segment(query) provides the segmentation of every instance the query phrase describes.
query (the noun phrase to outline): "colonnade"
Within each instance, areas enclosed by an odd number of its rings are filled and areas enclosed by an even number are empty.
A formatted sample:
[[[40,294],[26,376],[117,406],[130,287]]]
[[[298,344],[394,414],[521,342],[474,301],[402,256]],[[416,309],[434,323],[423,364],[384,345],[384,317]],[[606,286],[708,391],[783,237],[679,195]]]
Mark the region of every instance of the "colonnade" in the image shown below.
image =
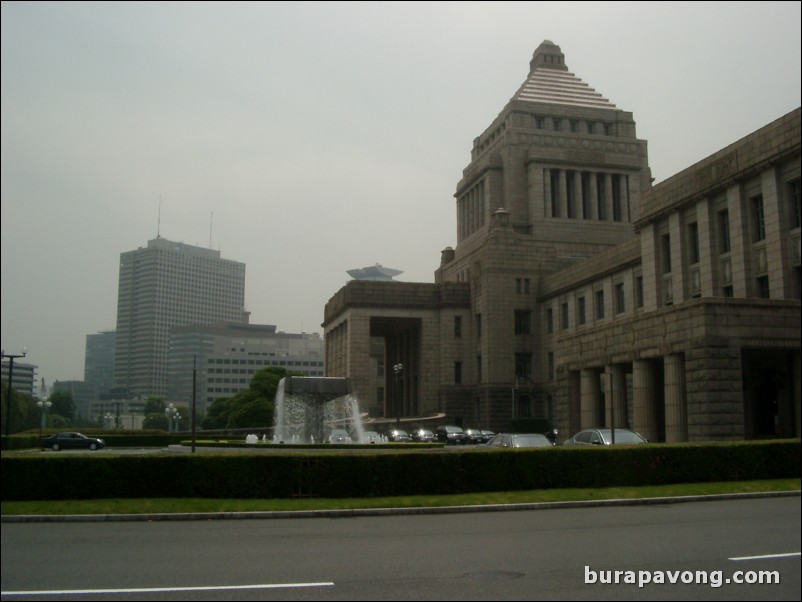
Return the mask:
[[[631,428],[651,441],[681,442],[688,440],[688,422],[685,380],[685,353],[670,353],[658,358],[634,360],[630,363],[612,363],[604,366],[583,368],[579,372],[579,401],[580,429],[599,427]],[[631,373],[631,387],[627,376]]]

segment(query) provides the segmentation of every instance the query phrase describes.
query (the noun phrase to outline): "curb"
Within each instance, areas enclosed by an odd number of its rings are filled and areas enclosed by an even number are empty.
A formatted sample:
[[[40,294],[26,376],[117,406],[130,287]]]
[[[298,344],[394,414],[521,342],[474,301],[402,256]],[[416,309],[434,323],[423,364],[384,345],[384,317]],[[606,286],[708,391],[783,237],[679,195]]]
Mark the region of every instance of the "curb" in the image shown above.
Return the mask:
[[[348,517],[463,513],[561,509],[570,508],[628,506],[668,504],[777,497],[800,497],[800,490],[789,491],[721,494],[672,497],[529,503],[431,507],[345,509],[335,510],[227,512],[195,513],[106,514],[88,515],[2,515],[0,523],[77,522],[160,521],[200,521],[257,519],[322,518],[339,518]]]

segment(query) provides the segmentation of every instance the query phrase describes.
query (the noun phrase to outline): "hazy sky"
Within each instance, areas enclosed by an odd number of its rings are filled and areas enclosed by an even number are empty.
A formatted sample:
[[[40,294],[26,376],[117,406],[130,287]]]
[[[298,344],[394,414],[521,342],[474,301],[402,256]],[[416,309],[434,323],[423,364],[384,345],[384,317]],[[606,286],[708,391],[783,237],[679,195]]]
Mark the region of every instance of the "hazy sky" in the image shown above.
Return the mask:
[[[115,328],[119,254],[143,246],[154,236],[219,249],[223,257],[246,263],[246,300],[252,323],[273,324],[287,332],[320,332],[325,302],[350,279],[345,270],[379,264],[404,271],[396,280],[431,283],[443,248],[456,245],[455,187],[470,159],[472,141],[489,125],[527,77],[532,52],[546,38],[561,46],[570,70],[620,108],[633,113],[639,138],[647,140],[652,174],[658,182],[800,106],[800,2],[516,2],[376,3],[2,2],[2,10],[2,348],[12,354],[27,346],[27,359],[47,381],[83,379],[85,335]]]

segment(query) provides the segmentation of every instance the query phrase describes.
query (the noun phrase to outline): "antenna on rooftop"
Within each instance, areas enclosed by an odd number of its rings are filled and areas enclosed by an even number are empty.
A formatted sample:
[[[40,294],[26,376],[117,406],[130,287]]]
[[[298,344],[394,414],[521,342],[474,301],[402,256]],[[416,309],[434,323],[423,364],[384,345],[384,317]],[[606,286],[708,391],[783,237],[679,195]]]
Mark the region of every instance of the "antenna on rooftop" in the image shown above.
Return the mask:
[[[210,217],[209,241],[209,247],[211,250],[212,246],[212,237],[213,217],[213,212],[212,210]]]
[[[160,238],[160,223],[161,203],[161,194],[159,194],[158,216],[157,221],[157,237],[155,238]]]

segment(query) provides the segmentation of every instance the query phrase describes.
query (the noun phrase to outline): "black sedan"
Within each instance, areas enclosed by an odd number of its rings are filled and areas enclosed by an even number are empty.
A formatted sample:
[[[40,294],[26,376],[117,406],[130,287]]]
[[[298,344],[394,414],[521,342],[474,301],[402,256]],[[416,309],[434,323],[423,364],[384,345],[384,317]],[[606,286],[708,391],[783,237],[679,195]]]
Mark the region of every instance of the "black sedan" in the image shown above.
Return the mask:
[[[62,432],[42,439],[41,444],[42,448],[50,449],[57,451],[64,449],[84,449],[95,450],[104,448],[106,444],[103,439],[85,436],[81,433],[75,432]]]

